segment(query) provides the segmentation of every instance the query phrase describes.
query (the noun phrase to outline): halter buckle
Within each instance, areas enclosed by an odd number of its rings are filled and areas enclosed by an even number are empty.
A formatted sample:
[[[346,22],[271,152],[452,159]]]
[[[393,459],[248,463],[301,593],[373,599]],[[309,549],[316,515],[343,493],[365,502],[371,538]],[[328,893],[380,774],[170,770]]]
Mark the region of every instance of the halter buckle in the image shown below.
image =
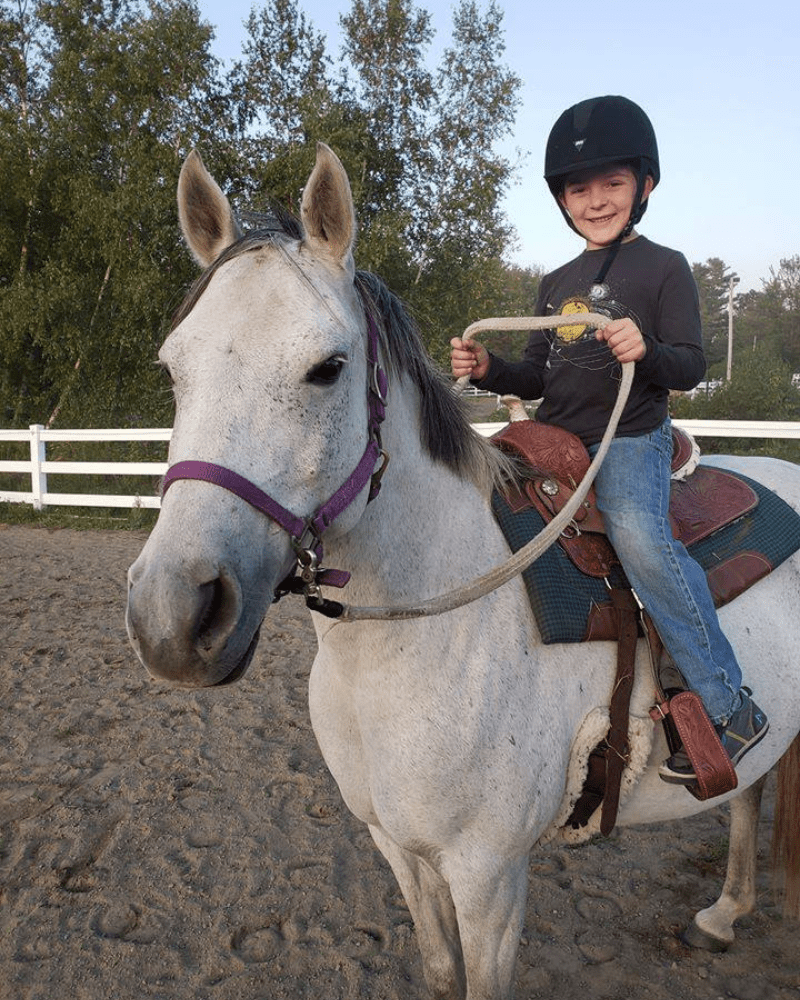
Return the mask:
[[[302,537],[293,541],[293,545],[297,559],[297,567],[301,580],[307,585],[315,585],[320,563],[320,554],[313,548],[306,546],[305,541],[309,536],[314,537],[313,533],[308,527]]]
[[[390,456],[385,450],[381,449],[380,454],[382,461],[380,466],[372,475],[370,483],[370,489],[368,497],[368,502],[373,500],[379,493],[381,486],[381,481],[390,461]]]

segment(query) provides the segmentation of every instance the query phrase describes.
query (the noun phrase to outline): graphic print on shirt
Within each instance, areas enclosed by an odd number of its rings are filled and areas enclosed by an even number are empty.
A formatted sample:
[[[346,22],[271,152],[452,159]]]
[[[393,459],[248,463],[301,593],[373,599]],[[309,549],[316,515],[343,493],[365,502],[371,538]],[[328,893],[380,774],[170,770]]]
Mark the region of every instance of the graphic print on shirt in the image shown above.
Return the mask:
[[[595,328],[581,323],[556,328],[553,333],[547,366],[552,369],[562,364],[569,364],[576,367],[596,371],[606,368],[614,368],[613,376],[619,380],[621,369],[608,344],[595,338]],[[571,296],[563,301],[557,309],[553,310],[556,315],[575,315],[577,319],[581,314],[596,313],[615,319],[630,317],[641,329],[641,323],[633,312],[612,296],[609,285],[592,285],[589,294]]]

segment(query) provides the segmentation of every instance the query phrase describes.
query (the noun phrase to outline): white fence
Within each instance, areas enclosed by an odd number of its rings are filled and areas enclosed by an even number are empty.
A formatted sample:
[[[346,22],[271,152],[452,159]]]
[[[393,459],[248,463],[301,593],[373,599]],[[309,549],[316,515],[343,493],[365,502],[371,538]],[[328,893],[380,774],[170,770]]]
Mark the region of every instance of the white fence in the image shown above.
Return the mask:
[[[50,493],[47,484],[48,473],[62,475],[87,475],[164,476],[168,466],[166,462],[68,462],[47,460],[47,442],[154,441],[170,441],[172,429],[46,430],[42,425],[33,425],[27,430],[0,430],[0,442],[29,442],[30,460],[0,461],[0,473],[20,473],[30,477],[30,491],[10,491],[0,489],[0,501],[27,503],[39,511],[45,506],[82,506],[124,508],[160,508],[160,497],[156,495],[107,495]],[[800,422],[753,421],[675,420],[676,424],[695,436],[782,439],[800,439]],[[475,429],[484,436],[491,436],[503,427],[504,423],[474,424]]]
[[[48,461],[46,451],[48,442],[147,441],[170,441],[171,429],[48,430],[40,425],[33,425],[26,431],[0,430],[0,442],[30,442],[30,459],[22,461],[0,461],[0,473],[23,473],[30,477],[31,489],[25,492],[0,490],[0,501],[28,503],[38,510],[51,505],[108,507],[138,507],[159,508],[161,498],[151,495],[104,495],[52,493],[48,491],[47,474],[72,475],[140,475],[160,477],[166,472],[167,464],[160,462],[80,462]]]

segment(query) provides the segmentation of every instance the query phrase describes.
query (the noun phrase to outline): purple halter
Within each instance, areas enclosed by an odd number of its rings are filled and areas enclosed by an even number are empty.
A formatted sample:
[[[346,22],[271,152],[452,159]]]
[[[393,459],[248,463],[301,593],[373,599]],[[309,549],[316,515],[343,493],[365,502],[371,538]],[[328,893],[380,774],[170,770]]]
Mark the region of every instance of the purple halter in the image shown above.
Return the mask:
[[[380,481],[388,462],[388,456],[381,446],[380,424],[384,421],[388,380],[378,358],[378,333],[373,317],[367,312],[369,381],[368,390],[368,425],[369,439],[361,460],[344,484],[306,520],[293,514],[257,486],[237,473],[213,463],[198,461],[182,461],[169,468],[162,483],[162,498],[175,481],[183,479],[201,480],[215,484],[236,495],[277,523],[290,535],[297,557],[295,569],[279,587],[275,600],[289,592],[302,592],[315,611],[342,607],[323,600],[318,587],[323,584],[340,588],[345,586],[351,576],[347,571],[320,568],[323,553],[322,534],[353,501],[370,482],[368,503],[376,497],[380,488]],[[380,469],[375,470],[375,465],[379,458],[383,459]]]

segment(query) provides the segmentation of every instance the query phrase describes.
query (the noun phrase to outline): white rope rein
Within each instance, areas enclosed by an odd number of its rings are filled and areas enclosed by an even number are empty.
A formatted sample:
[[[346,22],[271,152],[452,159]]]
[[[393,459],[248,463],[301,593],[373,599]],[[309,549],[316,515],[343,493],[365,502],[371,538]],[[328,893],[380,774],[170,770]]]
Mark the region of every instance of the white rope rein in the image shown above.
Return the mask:
[[[542,531],[501,565],[478,577],[469,583],[437,597],[414,604],[385,607],[360,607],[345,605],[338,622],[351,622],[361,620],[403,620],[437,615],[453,610],[485,596],[525,570],[548,549],[571,521],[584,500],[610,445],[629,394],[634,368],[633,361],[622,364],[622,375],[616,402],[598,450],[578,488],[563,508]],[[580,313],[564,316],[491,318],[478,321],[467,328],[461,340],[470,341],[475,334],[482,331],[547,329],[570,325],[584,325],[602,329],[611,321],[607,316],[591,313]],[[464,376],[455,383],[458,392],[469,382],[469,376]]]

